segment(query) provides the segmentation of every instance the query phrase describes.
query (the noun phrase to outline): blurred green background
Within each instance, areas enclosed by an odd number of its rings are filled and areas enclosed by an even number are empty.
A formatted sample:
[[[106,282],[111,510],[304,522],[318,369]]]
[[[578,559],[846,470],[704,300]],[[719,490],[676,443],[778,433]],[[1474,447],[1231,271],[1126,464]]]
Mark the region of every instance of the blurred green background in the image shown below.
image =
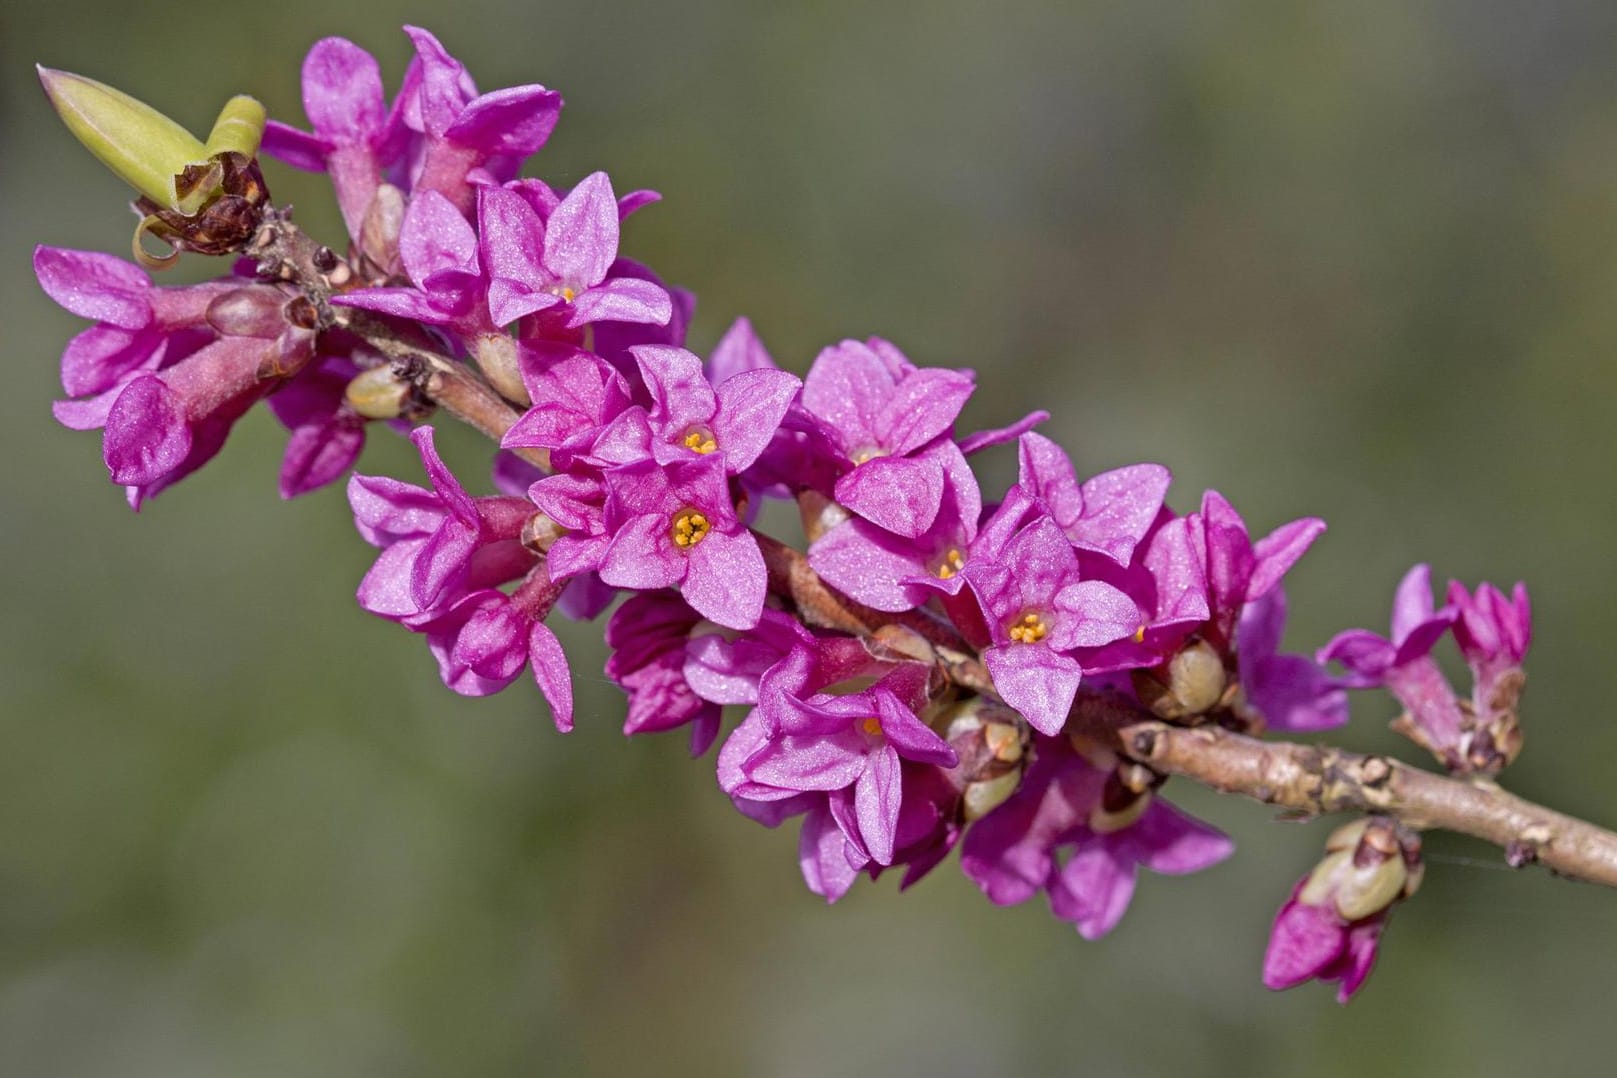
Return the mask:
[[[563,125],[530,169],[564,185],[597,168],[667,196],[628,228],[624,248],[701,296],[691,346],[704,352],[737,314],[751,315],[779,362],[802,373],[818,348],[845,336],[886,335],[922,364],[974,366],[982,383],[965,426],[994,426],[1037,406],[1085,472],[1150,458],[1175,469],[1177,509],[1217,485],[1260,533],[1299,514],[1325,515],[1332,529],[1292,575],[1292,646],[1310,650],[1347,625],[1383,626],[1397,576],[1423,558],[1442,576],[1530,581],[1538,613],[1524,756],[1507,778],[1515,790],[1617,824],[1617,731],[1606,696],[1617,594],[1617,428],[1617,8],[1609,3],[1091,4],[634,2],[186,5],[53,0],[0,13],[0,300],[7,343],[0,533],[6,615],[0,625],[0,1074],[138,1076],[1052,1074],[1611,1074],[1617,895],[1502,868],[1489,848],[1435,835],[1425,890],[1396,915],[1368,990],[1346,1010],[1319,986],[1270,995],[1257,976],[1272,911],[1316,856],[1326,828],[1276,825],[1263,807],[1184,792],[1179,797],[1241,840],[1237,859],[1198,878],[1146,880],[1121,928],[1089,944],[1037,904],[997,910],[950,864],[902,897],[889,877],[828,909],[800,886],[793,829],[772,833],[736,815],[679,737],[625,741],[595,628],[567,635],[582,700],[578,732],[557,737],[529,683],[482,702],[445,691],[420,640],[357,611],[350,594],[370,561],[336,488],[284,505],[273,494],[283,433],[263,414],[240,427],[220,460],[134,517],[104,477],[97,438],[52,425],[58,352],[80,324],[44,299],[27,267],[33,243],[124,251],[132,225],[120,186],[53,124],[28,65],[38,61],[114,82],[201,129],[227,94],[247,89],[300,125],[299,62],[313,39],[342,33],[377,53],[394,88],[408,54],[399,23],[431,26],[487,89],[539,80],[567,95]],[[317,235],[340,234],[321,182],[272,165],[271,186]],[[1403,752],[1384,728],[1391,702],[1366,698],[1342,741]],[[378,436],[362,467],[418,476],[409,447]],[[1007,481],[1004,451],[985,465],[990,485]]]

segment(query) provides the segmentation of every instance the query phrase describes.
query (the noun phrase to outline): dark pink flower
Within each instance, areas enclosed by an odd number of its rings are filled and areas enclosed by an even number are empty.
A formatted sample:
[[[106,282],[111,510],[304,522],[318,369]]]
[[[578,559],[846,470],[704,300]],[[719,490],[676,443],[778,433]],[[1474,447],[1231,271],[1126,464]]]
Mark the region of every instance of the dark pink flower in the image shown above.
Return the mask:
[[[610,470],[605,476],[606,494],[601,525],[607,540],[594,571],[610,586],[640,591],[679,586],[685,601],[706,617],[729,628],[747,629],[756,624],[762,611],[767,582],[765,565],[756,540],[736,515],[722,461],[702,457],[661,467],[649,461]],[[551,477],[535,487],[549,487],[562,477]]]
[[[1141,865],[1170,876],[1198,871],[1224,860],[1234,849],[1230,839],[1165,802],[1149,790],[1136,794],[1120,784],[1115,770],[1094,766],[1072,748],[1066,738],[1039,738],[1035,741],[1035,758],[1016,794],[967,829],[961,856],[962,869],[996,905],[1018,904],[1045,890],[1055,916],[1072,922],[1086,939],[1096,939],[1112,930],[1127,910]]]
[[[1393,607],[1390,638],[1362,629],[1345,630],[1326,644],[1316,656],[1321,663],[1337,661],[1349,671],[1344,683],[1353,688],[1387,687],[1407,709],[1414,730],[1435,754],[1457,767],[1465,755],[1464,737],[1468,723],[1450,684],[1430,653],[1459,615],[1451,605],[1434,610],[1429,566],[1422,564],[1414,566],[1398,584]]]
[[[390,111],[386,102],[379,67],[371,54],[344,38],[330,37],[314,43],[301,68],[304,111],[313,127],[312,135],[272,119],[267,123],[261,151],[300,169],[328,172],[349,236],[359,241],[371,203],[388,167],[403,153],[407,132],[397,105]]]
[[[820,352],[803,383],[802,408],[817,421],[840,471],[832,493],[839,504],[893,533],[915,537],[932,526],[943,498],[944,476],[942,463],[917,452],[950,429],[974,386],[969,372],[915,367],[890,343],[875,337],[865,343],[849,340]]]
[[[914,537],[895,534],[860,517],[850,517],[816,540],[809,549],[810,564],[825,581],[860,602],[882,611],[901,611],[920,606],[937,593],[956,595],[966,583],[961,574],[977,535],[982,505],[976,478],[958,446],[940,438],[916,455],[939,460],[944,484],[938,512],[931,526]]]
[[[981,605],[993,642],[982,655],[1000,697],[1043,733],[1055,735],[1063,726],[1081,680],[1082,666],[1069,652],[1076,648],[1093,648],[1136,634],[1144,623],[1140,610],[1127,595],[1105,582],[1081,579],[1077,555],[1067,538],[1049,517],[1038,517],[1017,532],[991,560],[974,556],[962,571]]]
[[[544,145],[556,123],[563,103],[560,95],[535,83],[480,94],[463,65],[449,54],[429,31],[406,25],[405,31],[415,45],[416,57],[406,75],[400,95],[403,123],[417,135],[409,149],[410,184],[417,194],[431,190],[445,196],[463,212],[472,210],[475,186],[502,183],[514,177],[524,159]]]
[[[631,595],[613,614],[606,626],[606,642],[613,651],[606,664],[605,673],[625,691],[629,702],[623,730],[626,735],[661,732],[689,725],[691,755],[698,756],[705,752],[718,734],[722,707],[698,695],[687,680],[687,646],[696,640],[721,639],[705,621],[672,591],[652,591]],[[705,624],[708,632],[697,633]]]
[[[1167,468],[1154,464],[1138,464],[1104,473],[1079,484],[1069,457],[1055,442],[1031,431],[1020,438],[1018,485],[1047,509],[1052,518],[1076,547],[1102,555],[1120,566],[1128,566],[1134,551],[1156,520],[1172,477]]]
[[[794,815],[806,811],[803,842],[804,872],[811,889],[834,901],[867,863],[893,864],[903,797],[901,760],[949,768],[958,763],[953,749],[914,715],[913,707],[924,699],[929,667],[919,663],[874,665],[884,672],[869,689],[845,693],[827,692],[846,672],[873,665],[867,656],[851,668],[839,660],[824,661],[811,647],[799,647],[765,674],[759,688],[759,704],[725,744],[720,756],[720,786],[738,802],[788,802]],[[840,836],[829,834],[833,823]]]
[[[540,312],[561,327],[570,330],[601,321],[667,324],[672,314],[672,302],[665,288],[638,276],[612,276],[619,243],[619,207],[606,173],[597,171],[584,179],[544,218],[518,190],[487,186],[479,191],[480,244],[489,278],[488,304],[493,323],[503,326]]]
[[[1306,656],[1278,653],[1286,619],[1285,589],[1277,586],[1263,597],[1247,605],[1238,627],[1239,673],[1247,704],[1260,714],[1269,729],[1285,732],[1308,732],[1340,726],[1350,718],[1347,696],[1339,681],[1329,676],[1319,663]]]
[[[357,599],[365,610],[415,629],[434,621],[469,595],[524,576],[533,567],[537,557],[520,543],[523,524],[533,515],[533,505],[525,499],[502,496],[474,499],[462,487],[435,452],[432,427],[422,427],[411,433],[433,486],[428,490],[385,477],[353,476],[347,491],[361,537],[383,551],[360,585]]]
[[[536,683],[550,707],[557,730],[567,732],[573,728],[573,700],[569,667],[558,639],[544,622],[561,591],[539,564],[532,567],[519,586],[509,594],[490,587],[464,594],[436,617],[409,626],[425,635],[446,686],[464,696],[482,696],[497,693],[514,681],[526,667],[531,669]]]
[[[1313,980],[1339,982],[1337,1001],[1345,1004],[1362,986],[1376,959],[1378,944],[1392,906],[1415,893],[1422,875],[1419,834],[1386,817],[1372,816],[1339,827],[1327,842],[1325,858],[1295,888],[1276,916],[1263,963],[1263,981],[1268,988],[1282,990]]]

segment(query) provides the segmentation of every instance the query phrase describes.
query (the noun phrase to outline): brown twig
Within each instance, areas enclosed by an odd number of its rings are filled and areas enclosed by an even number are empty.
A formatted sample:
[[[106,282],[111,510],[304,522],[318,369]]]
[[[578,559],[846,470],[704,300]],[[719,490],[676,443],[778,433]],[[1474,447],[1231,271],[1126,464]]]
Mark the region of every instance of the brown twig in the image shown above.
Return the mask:
[[[1102,734],[1125,755],[1160,772],[1185,777],[1225,793],[1234,793],[1309,815],[1349,812],[1375,812],[1390,815],[1418,829],[1441,829],[1476,837],[1502,848],[1509,863],[1518,867],[1536,861],[1562,875],[1617,888],[1617,833],[1525,800],[1484,779],[1470,781],[1433,774],[1384,756],[1357,754],[1332,747],[1259,739],[1213,726],[1179,727],[1151,719],[1118,726],[1114,707],[1079,703],[1072,721],[1088,734]]]
[[[332,305],[331,298],[354,284],[352,267],[328,248],[317,243],[293,223],[288,212],[273,207],[267,210],[247,253],[256,259],[260,276],[295,283],[315,307],[318,327],[350,332],[393,363],[398,378],[411,383],[421,397],[437,405],[498,443],[520,414],[469,367],[439,353],[430,337],[418,329],[359,309]],[[547,450],[516,447],[510,451],[547,472],[551,466]]]

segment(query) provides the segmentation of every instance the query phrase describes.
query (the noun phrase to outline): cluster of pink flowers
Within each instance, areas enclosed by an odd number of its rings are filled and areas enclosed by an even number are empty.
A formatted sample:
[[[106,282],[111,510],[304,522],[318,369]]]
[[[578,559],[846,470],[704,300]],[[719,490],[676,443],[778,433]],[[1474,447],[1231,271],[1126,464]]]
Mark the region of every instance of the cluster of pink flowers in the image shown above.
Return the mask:
[[[442,462],[429,425],[411,431],[429,485],[352,474],[347,491],[359,534],[381,552],[357,590],[362,607],[424,636],[447,687],[470,696],[499,692],[530,670],[560,730],[574,722],[569,664],[546,619],[609,615],[607,675],[628,694],[628,735],[686,728],[697,756],[721,737],[725,706],[747,709],[717,750],[717,784],[743,813],[770,826],[800,819],[799,862],[808,888],[834,902],[859,878],[899,868],[908,887],[960,846],[962,870],[998,905],[1045,895],[1053,914],[1096,939],[1125,915],[1141,865],[1167,875],[1196,872],[1229,856],[1231,841],[1162,798],[1163,777],[1067,730],[1081,686],[1171,722],[1214,723],[1243,732],[1325,730],[1348,720],[1347,688],[1387,686],[1407,707],[1411,725],[1451,768],[1492,773],[1509,757],[1529,619],[1526,595],[1451,586],[1449,605],[1434,611],[1424,566],[1400,587],[1391,638],[1345,632],[1315,657],[1282,653],[1286,574],[1325,528],[1306,517],[1254,539],[1239,513],[1215,491],[1184,515],[1167,507],[1168,469],[1143,463],[1083,479],[1033,415],[1007,428],[962,435],[955,427],[975,384],[972,372],[919,365],[882,338],[831,344],[798,376],[777,367],[745,318],[703,359],[685,348],[693,297],[619,254],[621,220],[659,196],[643,190],[620,196],[603,172],[563,190],[517,173],[555,127],[562,99],[537,84],[483,94],[429,32],[410,28],[417,55],[390,103],[373,57],[341,38],[319,41],[303,66],[304,103],[313,133],[271,122],[263,146],[271,157],[329,174],[349,235],[346,284],[332,299],[475,369],[520,415],[503,436],[490,495],[476,496]],[[239,274],[193,287],[156,288],[140,269],[110,256],[40,247],[34,260],[41,285],[63,307],[97,322],[66,348],[59,420],[76,429],[102,428],[108,473],[136,506],[209,460],[243,413],[262,398],[292,432],[280,481],[288,497],[347,476],[373,420],[354,402],[353,379],[386,363],[361,332],[319,327],[296,287]],[[1346,999],[1367,973],[1387,910],[1418,878],[1418,842],[1377,823],[1338,845],[1280,912],[1264,973],[1271,986],[1340,978]],[[807,566],[842,597],[982,661],[993,696],[949,684],[931,653],[823,627],[798,608],[752,524],[765,499],[792,499],[804,510]],[[1015,447],[1020,467],[1011,489],[986,500],[969,458],[994,446]],[[1477,677],[1472,700],[1457,700],[1429,652],[1451,630]]]

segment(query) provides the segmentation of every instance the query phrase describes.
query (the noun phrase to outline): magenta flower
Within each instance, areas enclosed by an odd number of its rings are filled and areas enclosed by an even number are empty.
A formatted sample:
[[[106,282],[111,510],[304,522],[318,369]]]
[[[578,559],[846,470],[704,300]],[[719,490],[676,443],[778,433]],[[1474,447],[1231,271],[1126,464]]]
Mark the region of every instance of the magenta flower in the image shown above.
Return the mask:
[[[435,452],[432,427],[421,427],[411,434],[433,485],[431,491],[384,477],[353,476],[347,491],[361,537],[383,550],[357,591],[360,604],[365,610],[417,629],[439,618],[468,595],[525,576],[537,558],[519,542],[523,525],[533,514],[533,505],[524,499],[501,496],[475,499],[466,493]]]
[[[361,369],[345,356],[321,356],[296,379],[268,398],[268,407],[291,433],[278,478],[282,498],[293,498],[335,481],[353,465],[364,447],[366,421],[346,402],[345,389]]]
[[[208,305],[207,322],[221,336],[157,370],[137,373],[118,389],[105,416],[103,452],[111,480],[129,488],[133,506],[201,467],[219,451],[236,421],[267,392],[304,369],[314,356],[315,331],[292,325],[284,311],[291,298],[271,286],[246,286],[217,295]]]
[[[1016,533],[992,561],[974,556],[963,571],[982,607],[994,643],[982,655],[1000,697],[1040,732],[1053,735],[1063,727],[1081,679],[1081,665],[1069,652],[1074,648],[1099,646],[1134,634],[1143,626],[1141,611],[1127,595],[1105,582],[1080,579],[1078,560],[1071,543],[1052,520],[1041,516]]]
[[[974,387],[968,372],[915,367],[892,344],[874,337],[865,343],[849,340],[820,352],[803,383],[802,406],[817,421],[842,474],[835,480],[835,501],[892,533],[916,537],[932,526],[943,498],[944,478],[942,462],[917,452],[950,429]]]
[[[695,639],[720,639],[712,632],[696,634],[705,621],[673,592],[659,591],[632,594],[613,614],[606,627],[606,642],[613,650],[604,670],[628,695],[629,704],[623,730],[626,735],[667,731],[689,725],[691,756],[703,754],[719,733],[721,706],[699,696],[686,679],[687,647]]]
[[[1052,518],[1077,548],[1101,555],[1121,566],[1128,566],[1134,551],[1158,517],[1172,474],[1162,465],[1138,464],[1104,473],[1079,484],[1069,456],[1052,440],[1030,431],[1019,439],[1019,486],[1047,508]]]
[[[1038,738],[1035,758],[1016,794],[968,828],[962,847],[961,868],[996,905],[1013,905],[1045,890],[1054,915],[1073,923],[1086,939],[1097,939],[1115,927],[1132,899],[1140,865],[1166,875],[1189,874],[1222,861],[1234,850],[1230,839],[1147,792],[1118,799],[1111,771],[1090,765],[1064,738]]]
[[[757,625],[743,634],[712,633],[693,637],[684,651],[683,677],[697,695],[706,700],[722,705],[754,705],[758,703],[761,679],[771,668],[799,647],[828,651],[834,646],[828,641],[817,638],[794,617],[766,607]]]
[[[501,446],[544,448],[550,452],[553,467],[565,471],[577,465],[601,467],[630,454],[619,449],[598,454],[597,444],[608,431],[610,423],[631,406],[630,386],[621,374],[599,356],[569,345],[547,342],[523,342],[519,362],[523,382],[533,404],[504,435]]]
[[[562,590],[549,579],[542,564],[534,566],[518,588],[509,595],[493,587],[465,593],[436,618],[410,626],[416,631],[424,633],[446,686],[464,696],[486,696],[503,690],[528,667],[550,708],[557,730],[567,732],[573,728],[573,700],[569,667],[559,641],[544,622]]]
[[[1265,596],[1325,529],[1325,522],[1316,518],[1303,518],[1281,526],[1254,543],[1240,515],[1219,493],[1209,490],[1204,496],[1201,511],[1194,519],[1198,521],[1203,543],[1199,551],[1206,574],[1210,614],[1206,637],[1221,652],[1228,653],[1234,641],[1236,628],[1244,606]]]
[[[767,582],[765,565],[756,540],[735,515],[722,460],[699,458],[660,467],[648,461],[607,472],[603,527],[609,541],[600,555],[599,576],[608,585],[640,591],[679,586],[684,600],[705,617],[731,629],[748,629],[756,624],[762,611]],[[535,486],[544,487],[563,477],[552,477]]]
[[[399,237],[399,254],[413,287],[394,286],[358,289],[334,297],[332,302],[448,328],[466,340],[500,331],[491,319],[486,302],[488,283],[479,255],[478,236],[469,222],[450,201],[434,190],[418,193],[410,202]]]
[[[810,565],[827,583],[860,602],[882,611],[903,611],[923,605],[933,594],[957,595],[966,581],[961,574],[978,533],[982,504],[976,478],[957,445],[941,438],[916,455],[915,459],[934,458],[941,462],[944,484],[938,512],[930,526],[915,537],[900,536],[859,517],[852,517],[832,528],[809,548]]]
[[[1449,683],[1430,653],[1458,616],[1453,606],[1434,609],[1429,566],[1422,564],[1413,567],[1398,585],[1393,606],[1390,638],[1361,629],[1343,631],[1318,651],[1318,662],[1338,661],[1349,671],[1344,683],[1353,688],[1384,686],[1406,707],[1417,740],[1454,767],[1465,758],[1465,734],[1468,723]]]
[[[1526,681],[1522,664],[1531,640],[1531,608],[1525,585],[1517,583],[1509,600],[1494,585],[1483,583],[1473,596],[1461,583],[1451,580],[1448,591],[1450,603],[1457,613],[1452,632],[1473,675],[1467,758],[1475,769],[1493,774],[1515,758],[1523,744],[1516,710]]]
[[[1262,716],[1268,729],[1286,732],[1308,732],[1340,726],[1348,721],[1349,709],[1346,692],[1317,662],[1305,656],[1279,653],[1287,612],[1284,589],[1277,586],[1263,597],[1246,605],[1238,629],[1240,679],[1248,704]]]
[[[1134,601],[1144,613],[1144,628],[1133,637],[1121,639],[1096,649],[1085,649],[1079,657],[1086,672],[1101,673],[1152,667],[1170,659],[1207,621],[1210,614],[1206,573],[1204,566],[1205,540],[1198,517],[1175,517],[1164,508],[1135,551],[1131,563],[1122,569],[1108,558],[1080,550],[1080,564],[1087,577],[1111,583]]]
[[[671,316],[662,324],[606,319],[590,324],[591,346],[596,353],[632,380],[638,376],[638,365],[628,350],[639,345],[685,347],[689,325],[695,313],[696,297],[689,290],[667,284],[650,268],[632,259],[620,256],[612,263],[607,276],[615,280],[639,279],[665,291],[671,300]],[[649,397],[642,386],[636,385],[636,402],[649,406]]]
[[[715,454],[724,459],[727,474],[736,475],[748,469],[767,447],[801,388],[800,380],[788,372],[765,368],[736,372],[715,386],[706,379],[700,358],[681,348],[644,345],[631,349],[653,402],[644,419],[649,429],[649,453],[660,464]]]
[[[806,803],[796,800],[803,794],[823,795],[827,815],[805,821],[805,843],[817,853],[804,873],[812,888],[833,900],[846,888],[843,874],[829,870],[843,865],[855,872],[870,860],[885,866],[893,862],[902,798],[901,760],[952,768],[958,761],[953,749],[915,716],[912,707],[924,698],[929,668],[920,662],[891,665],[869,689],[843,694],[824,692],[833,676],[810,648],[800,646],[762,677],[758,705],[721,751],[721,787],[738,801],[792,801],[794,805],[820,806],[817,796]],[[840,857],[828,856],[829,822],[841,832]]]
[[[74,397],[91,397],[124,385],[136,373],[174,363],[218,335],[207,322],[207,308],[217,297],[243,287],[244,281],[227,279],[189,286],[159,288],[134,264],[106,254],[40,246],[34,249],[33,267],[42,289],[67,311],[98,323],[72,339],[62,355],[61,376],[65,392]],[[76,430],[99,427],[101,422],[80,423],[81,404],[66,401],[58,407],[58,419]]]
[[[1308,879],[1301,880],[1275,918],[1263,965],[1264,986],[1280,991],[1313,980],[1338,983],[1337,1002],[1346,1004],[1366,980],[1374,964],[1386,917],[1385,912],[1355,923],[1345,923],[1331,907],[1306,904],[1299,897]]]
[[[1531,642],[1531,605],[1525,584],[1518,582],[1508,600],[1494,584],[1482,583],[1473,596],[1459,581],[1450,581],[1448,588],[1449,604],[1457,614],[1453,627],[1454,635],[1462,653],[1480,682],[1493,680],[1497,670],[1521,666]]]
[[[1282,990],[1313,980],[1340,982],[1336,999],[1345,1004],[1360,989],[1375,962],[1379,940],[1392,906],[1416,892],[1422,876],[1419,835],[1384,817],[1367,817],[1339,827],[1327,842],[1327,855],[1311,873],[1300,880],[1276,916],[1263,963],[1263,982],[1269,989]]]
[[[431,191],[444,195],[463,212],[471,211],[475,185],[505,182],[515,175],[522,160],[545,144],[557,121],[562,104],[560,95],[537,84],[507,88],[480,95],[463,65],[447,53],[431,32],[409,25],[404,28],[417,50],[400,95],[403,123],[420,136],[411,148],[411,182],[416,194]]]
[[[357,241],[363,234],[367,213],[388,167],[403,153],[407,132],[397,105],[390,111],[386,103],[379,67],[370,53],[343,38],[331,37],[314,43],[301,68],[304,111],[313,126],[313,135],[270,119],[265,130],[261,151],[299,169],[328,172],[349,235]]]
[[[484,187],[479,194],[480,245],[489,276],[488,307],[494,323],[502,326],[539,312],[569,331],[599,321],[667,324],[673,312],[672,301],[664,288],[640,277],[611,275],[619,244],[619,207],[606,173],[597,171],[578,184],[544,219],[519,191],[496,187]]]
[[[282,468],[281,493],[288,498],[331,481],[351,464],[364,442],[364,421],[342,402],[346,380],[358,371],[347,359],[315,352],[325,344],[299,319],[294,296],[276,287],[229,278],[191,286],[158,289],[137,267],[111,256],[41,247],[35,251],[35,269],[44,290],[69,310],[99,322],[73,339],[62,357],[64,389],[84,399],[58,402],[53,411],[71,429],[104,429],[104,457],[113,480],[126,486],[134,507],[202,466],[220,450],[236,420],[263,396],[292,433]]]

